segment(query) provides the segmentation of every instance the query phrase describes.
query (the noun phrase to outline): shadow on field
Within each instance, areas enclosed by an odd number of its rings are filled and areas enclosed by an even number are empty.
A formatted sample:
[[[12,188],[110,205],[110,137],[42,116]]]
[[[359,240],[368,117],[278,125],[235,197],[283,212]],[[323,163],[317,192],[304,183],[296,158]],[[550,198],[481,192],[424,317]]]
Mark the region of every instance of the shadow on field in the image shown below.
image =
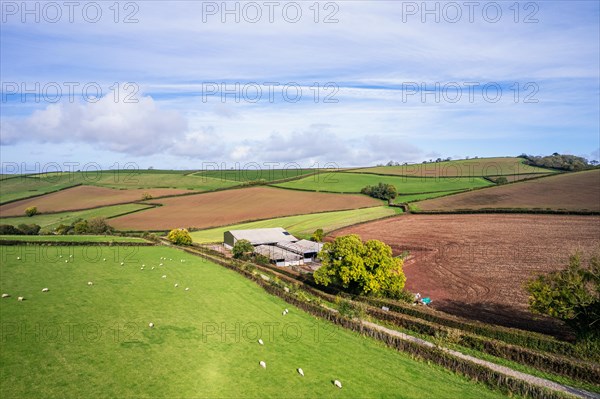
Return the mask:
[[[556,320],[545,317],[534,315],[527,311],[503,304],[489,303],[477,303],[477,304],[451,300],[441,300],[435,304],[435,309],[459,316],[484,322],[509,327],[532,331],[554,336],[559,339],[571,341],[575,339],[571,330],[562,323]]]

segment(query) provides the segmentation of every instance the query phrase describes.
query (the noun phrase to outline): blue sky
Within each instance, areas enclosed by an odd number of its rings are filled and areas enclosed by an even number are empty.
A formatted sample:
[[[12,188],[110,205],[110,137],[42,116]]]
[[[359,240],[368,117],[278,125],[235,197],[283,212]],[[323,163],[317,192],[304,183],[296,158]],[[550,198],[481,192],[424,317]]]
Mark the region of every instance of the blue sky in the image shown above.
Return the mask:
[[[314,2],[277,2],[271,23],[265,2],[227,2],[227,7],[235,13],[223,14],[222,2],[173,2],[151,1],[119,2],[117,16],[112,1],[80,2],[71,15],[63,3],[28,2],[29,14],[19,2],[2,2],[1,32],[2,130],[0,146],[3,164],[26,162],[25,168],[36,169],[35,163],[94,163],[106,167],[131,162],[141,167],[199,169],[205,161],[231,166],[253,162],[297,163],[308,167],[330,163],[345,166],[369,165],[392,160],[414,162],[437,157],[494,156],[564,152],[598,160],[600,143],[600,7],[598,1],[574,1],[506,2],[477,2],[471,11],[461,2],[427,2],[428,14],[420,2],[362,1],[319,2],[317,16]],[[91,90],[86,98],[81,92],[84,86]],[[98,86],[104,97],[93,97]],[[223,98],[221,88],[230,91]]]

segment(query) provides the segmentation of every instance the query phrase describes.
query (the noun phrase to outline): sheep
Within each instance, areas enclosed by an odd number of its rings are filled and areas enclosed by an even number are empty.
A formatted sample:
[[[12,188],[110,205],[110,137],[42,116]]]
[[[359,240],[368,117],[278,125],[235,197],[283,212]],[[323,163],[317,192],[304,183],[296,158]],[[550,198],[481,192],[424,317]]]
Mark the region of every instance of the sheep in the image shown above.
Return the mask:
[[[88,286],[92,286],[93,284],[93,282],[92,281],[88,281],[87,285],[88,283]]]
[[[286,307],[285,312],[288,313],[289,313],[289,311]]]
[[[258,339],[258,343],[261,345],[264,345],[264,343],[262,339]]]
[[[70,258],[73,258],[73,255],[69,255]]]
[[[173,286],[178,287],[178,283],[177,283]]]
[[[166,278],[167,276],[166,275],[162,275],[162,278]]]
[[[300,375],[304,377],[304,373],[302,368],[298,368],[297,371]]]
[[[283,311],[282,314],[284,317],[286,315],[285,311]]]
[[[59,254],[59,258],[62,258],[64,256],[60,255]]]
[[[189,291],[189,288],[187,287],[186,286],[185,291]]]
[[[260,363],[259,363],[261,367],[266,369],[266,363],[264,361],[260,361]]]
[[[124,262],[121,262],[120,265],[123,266],[124,266]]]
[[[103,258],[103,261],[106,261],[106,258]]]
[[[4,293],[3,295],[2,293],[2,298],[6,298],[10,297],[10,295],[6,293]]]
[[[68,263],[68,260],[65,260],[65,263]]]
[[[21,257],[17,257],[17,260],[21,260]]]
[[[156,267],[152,267],[151,270],[154,270],[155,268]]]
[[[25,298],[23,297],[18,297],[18,301],[24,301]]]
[[[341,389],[342,387],[342,385],[340,381],[339,380],[335,380],[334,383],[335,386]]]
[[[140,270],[144,270],[144,267],[141,267]]]
[[[43,287],[42,292],[47,292],[50,290],[48,288],[44,288]]]
[[[154,323],[150,322],[149,324],[149,328],[153,328],[154,327]]]
[[[160,263],[159,266],[163,266],[163,263]]]

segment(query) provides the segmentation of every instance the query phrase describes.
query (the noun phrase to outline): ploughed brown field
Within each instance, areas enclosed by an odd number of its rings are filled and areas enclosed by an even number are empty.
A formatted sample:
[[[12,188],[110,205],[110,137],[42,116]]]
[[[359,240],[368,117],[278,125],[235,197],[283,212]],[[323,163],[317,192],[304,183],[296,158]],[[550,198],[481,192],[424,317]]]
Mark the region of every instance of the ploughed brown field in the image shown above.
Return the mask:
[[[151,202],[163,204],[163,206],[111,219],[110,224],[116,228],[124,230],[165,230],[180,227],[204,228],[221,226],[248,221],[277,217],[336,210],[354,209],[381,205],[381,201],[362,195],[353,195],[307,192],[264,187],[250,187],[252,188],[237,189],[165,199]]]
[[[570,254],[577,250],[587,254],[600,249],[600,216],[528,215],[488,214],[471,215],[407,215],[363,224],[338,230],[333,235],[359,234],[363,240],[378,239],[390,245],[396,255],[409,250],[409,256],[405,262],[404,270],[407,277],[407,289],[432,298],[434,308],[458,315],[483,321],[558,335],[564,335],[565,330],[555,322],[532,315],[528,310],[528,296],[523,286],[526,281],[534,276],[566,267]]]
[[[86,209],[137,201],[141,201],[143,193],[148,193],[153,197],[159,197],[187,193],[191,190],[173,189],[137,189],[121,190],[103,187],[89,186],[78,186],[75,187],[37,197],[14,202],[0,206],[0,214],[2,217],[15,216],[23,216],[25,209],[35,205],[40,213]]]
[[[479,190],[423,201],[416,204],[419,209],[425,211],[437,211],[467,209],[474,210],[488,208],[531,208],[552,209],[600,211],[600,169],[589,171],[556,175],[533,180]]]

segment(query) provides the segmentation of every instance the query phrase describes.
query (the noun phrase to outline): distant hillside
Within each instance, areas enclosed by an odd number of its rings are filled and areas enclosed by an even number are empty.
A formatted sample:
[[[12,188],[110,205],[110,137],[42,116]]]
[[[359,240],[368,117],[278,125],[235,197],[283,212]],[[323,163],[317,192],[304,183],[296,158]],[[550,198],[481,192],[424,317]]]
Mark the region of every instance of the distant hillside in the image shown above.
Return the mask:
[[[472,210],[477,210],[489,208],[500,209],[509,209],[524,208],[528,209],[539,208],[543,209],[576,211],[583,210],[600,212],[600,169],[588,171],[562,174],[538,179],[463,193],[450,196],[427,200],[416,203],[417,208],[424,211],[450,211],[467,209]]]

